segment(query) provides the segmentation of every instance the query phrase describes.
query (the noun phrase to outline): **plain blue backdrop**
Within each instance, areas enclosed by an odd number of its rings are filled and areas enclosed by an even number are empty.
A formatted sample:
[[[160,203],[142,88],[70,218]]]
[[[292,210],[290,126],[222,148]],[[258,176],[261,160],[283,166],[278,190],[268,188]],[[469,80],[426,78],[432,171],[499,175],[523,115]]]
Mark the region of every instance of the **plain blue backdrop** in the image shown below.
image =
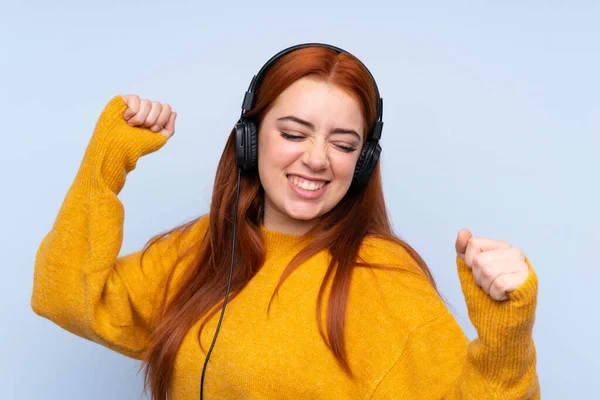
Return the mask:
[[[227,135],[239,117],[241,100],[253,75],[269,57],[285,47],[302,42],[327,42],[343,48],[358,56],[374,74],[385,102],[382,163],[385,195],[396,233],[416,248],[430,266],[443,294],[447,297],[470,338],[474,337],[455,269],[454,242],[459,228],[468,227],[474,234],[508,241],[528,254],[541,280],[534,337],[538,352],[538,369],[544,399],[590,398],[599,392],[599,327],[598,299],[600,226],[598,176],[600,169],[600,3],[593,1],[504,1],[423,1],[419,2],[383,1],[224,2],[174,1],[6,1],[0,5],[1,214],[0,244],[2,255],[0,351],[0,399],[140,399],[143,380],[136,362],[69,333],[31,312],[30,303],[35,252],[52,223],[78,168],[100,111],[114,95],[131,93],[171,104],[178,113],[176,135],[163,149],[140,160],[120,196],[126,211],[123,254],[137,250],[153,235],[207,211],[216,165]]]

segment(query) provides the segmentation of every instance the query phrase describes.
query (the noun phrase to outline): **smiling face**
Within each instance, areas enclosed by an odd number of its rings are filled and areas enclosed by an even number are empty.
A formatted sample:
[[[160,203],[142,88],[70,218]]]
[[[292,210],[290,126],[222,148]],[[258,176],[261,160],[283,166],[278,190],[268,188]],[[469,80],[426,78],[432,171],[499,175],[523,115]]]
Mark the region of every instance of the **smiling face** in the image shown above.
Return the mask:
[[[258,167],[260,180],[265,192],[264,217],[263,223],[266,228],[286,233],[303,234],[316,223],[316,219],[336,206],[349,189],[364,138],[364,119],[359,102],[336,86],[307,76],[296,81],[278,96],[260,124],[258,138]]]

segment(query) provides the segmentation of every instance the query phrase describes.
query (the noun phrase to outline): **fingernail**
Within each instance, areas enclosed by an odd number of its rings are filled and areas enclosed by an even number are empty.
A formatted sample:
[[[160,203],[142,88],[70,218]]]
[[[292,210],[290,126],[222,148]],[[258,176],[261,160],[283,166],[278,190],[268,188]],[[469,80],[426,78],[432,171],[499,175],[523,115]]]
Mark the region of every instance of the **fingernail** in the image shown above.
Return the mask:
[[[157,125],[155,125],[151,127],[151,130],[154,132],[158,132],[156,131],[160,130],[160,127]]]

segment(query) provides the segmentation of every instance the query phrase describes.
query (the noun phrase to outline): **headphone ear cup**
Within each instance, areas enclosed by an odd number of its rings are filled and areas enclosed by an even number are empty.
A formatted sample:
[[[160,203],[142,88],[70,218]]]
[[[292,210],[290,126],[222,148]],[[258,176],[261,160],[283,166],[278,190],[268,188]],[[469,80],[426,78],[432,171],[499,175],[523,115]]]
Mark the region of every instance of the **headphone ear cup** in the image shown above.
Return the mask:
[[[245,171],[252,170],[257,168],[257,125],[252,121],[241,119],[235,126],[235,145],[236,165],[241,169]]]
[[[247,149],[248,153],[248,169],[253,170],[258,169],[258,143],[257,145],[258,128],[256,124],[252,121],[248,121],[246,126],[247,138],[247,142],[249,145]]]
[[[235,148],[236,166],[241,169],[244,169],[246,165],[245,148],[245,129],[243,120],[240,120],[235,126],[235,137],[234,146]]]
[[[377,141],[373,142],[367,142],[362,150],[356,165],[352,182],[350,187],[359,188],[367,185],[380,157],[381,147]]]
[[[357,161],[355,169],[351,186],[355,186],[359,176],[360,176],[362,172],[365,159],[367,157],[368,149],[369,145],[370,147],[370,143],[366,143],[361,152]]]

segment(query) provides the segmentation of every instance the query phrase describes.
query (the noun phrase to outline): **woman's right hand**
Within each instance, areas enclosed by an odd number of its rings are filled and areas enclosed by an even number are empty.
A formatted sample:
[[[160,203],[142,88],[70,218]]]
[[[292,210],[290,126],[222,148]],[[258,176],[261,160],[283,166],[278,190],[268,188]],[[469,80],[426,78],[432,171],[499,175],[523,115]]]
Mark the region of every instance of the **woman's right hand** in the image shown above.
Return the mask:
[[[131,127],[142,127],[149,128],[154,132],[159,132],[169,139],[175,132],[174,126],[177,113],[173,112],[170,105],[152,101],[144,99],[140,99],[138,95],[123,95],[122,98],[129,108],[124,112],[123,117]]]

